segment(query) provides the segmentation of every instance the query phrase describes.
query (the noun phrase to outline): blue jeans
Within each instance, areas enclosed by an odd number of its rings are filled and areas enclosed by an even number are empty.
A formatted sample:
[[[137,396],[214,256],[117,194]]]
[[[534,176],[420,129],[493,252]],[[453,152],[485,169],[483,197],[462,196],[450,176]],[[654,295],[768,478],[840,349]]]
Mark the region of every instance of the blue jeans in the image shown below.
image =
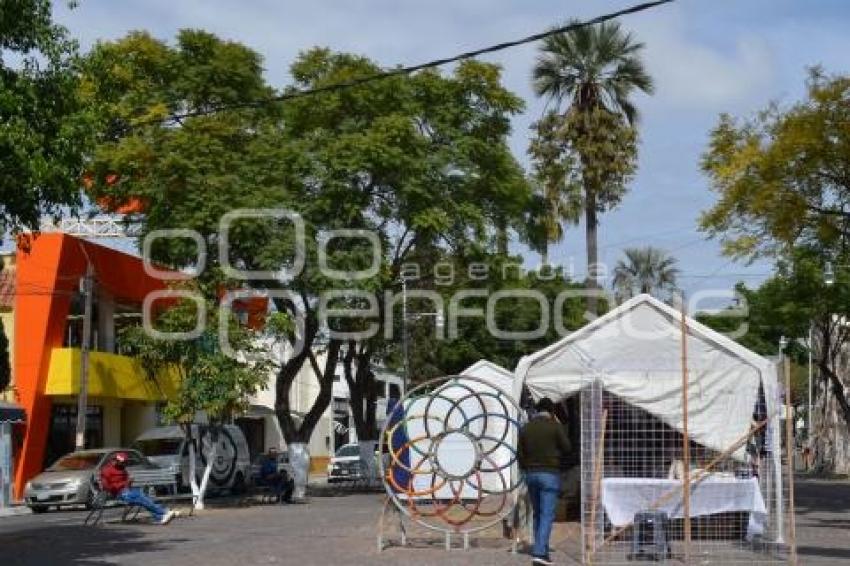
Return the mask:
[[[559,473],[539,471],[526,473],[526,481],[533,511],[534,543],[531,556],[538,557],[549,557],[549,541],[554,520],[557,503],[561,488],[561,479]]]
[[[165,509],[159,505],[137,488],[126,488],[118,495],[117,499],[129,505],[136,505],[142,507],[150,512],[155,521],[160,521],[166,513]]]

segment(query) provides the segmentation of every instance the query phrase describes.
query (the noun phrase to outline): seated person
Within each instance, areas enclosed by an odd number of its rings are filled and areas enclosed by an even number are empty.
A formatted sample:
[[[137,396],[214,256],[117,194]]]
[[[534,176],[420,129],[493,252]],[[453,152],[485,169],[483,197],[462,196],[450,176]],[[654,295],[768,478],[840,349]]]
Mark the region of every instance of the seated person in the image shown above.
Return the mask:
[[[159,505],[137,488],[131,488],[131,480],[126,469],[128,458],[127,454],[123,452],[117,452],[102,468],[100,472],[100,482],[101,488],[113,497],[129,505],[135,505],[145,508],[151,515],[155,523],[164,525],[169,523],[177,514]]]
[[[291,502],[292,497],[294,490],[294,479],[289,477],[285,471],[281,472],[278,468],[278,451],[275,447],[271,447],[262,461],[259,476],[261,483],[270,487],[278,502],[282,501]]]

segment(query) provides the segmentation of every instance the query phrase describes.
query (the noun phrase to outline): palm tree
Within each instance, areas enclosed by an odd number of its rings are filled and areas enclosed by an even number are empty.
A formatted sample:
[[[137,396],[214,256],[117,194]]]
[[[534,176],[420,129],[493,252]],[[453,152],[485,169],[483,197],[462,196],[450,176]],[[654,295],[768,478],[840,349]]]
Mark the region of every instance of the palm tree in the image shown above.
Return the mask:
[[[639,54],[644,45],[634,39],[631,33],[624,32],[617,22],[608,22],[593,26],[585,26],[545,38],[533,71],[533,85],[537,94],[555,105],[554,111],[564,118],[571,112],[588,117],[600,111],[622,116],[630,126],[636,124],[638,112],[630,97],[637,89],[648,94],[653,93],[653,81],[646,71]],[[606,187],[585,180],[583,184],[588,272],[588,284],[594,288],[598,287],[597,265],[598,261],[597,233],[598,225],[598,213],[615,204],[620,198],[616,195],[605,195]],[[595,157],[585,154],[578,157],[584,171],[599,165],[591,162]],[[587,305],[595,311],[595,301]]]
[[[679,271],[676,267],[677,260],[662,250],[651,246],[641,248],[628,248],[624,250],[625,259],[619,260],[614,270],[613,286],[618,295],[622,298],[629,298],[638,293],[656,294],[663,291],[676,291],[676,281]]]

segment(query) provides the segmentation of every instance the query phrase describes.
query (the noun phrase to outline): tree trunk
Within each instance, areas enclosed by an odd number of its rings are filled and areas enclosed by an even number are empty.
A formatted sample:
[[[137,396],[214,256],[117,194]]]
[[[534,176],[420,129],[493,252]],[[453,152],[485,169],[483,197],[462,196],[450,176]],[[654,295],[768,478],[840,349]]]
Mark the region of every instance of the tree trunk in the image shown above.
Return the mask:
[[[548,242],[543,242],[541,249],[541,262],[542,266],[549,266],[549,249]]]
[[[309,480],[310,458],[309,450],[307,444],[302,442],[294,442],[288,445],[288,452],[290,464],[292,466],[294,487],[293,496],[294,500],[299,501],[303,500],[306,496],[306,488]]]
[[[307,359],[307,346],[304,351],[287,360],[278,371],[276,378],[275,413],[282,433],[287,444],[300,441],[299,428],[292,417],[291,392],[294,381]]]
[[[598,244],[597,240],[598,222],[598,217],[596,193],[595,189],[591,187],[586,187],[585,208],[586,234],[587,268],[587,276],[586,287],[590,292],[587,297],[586,304],[587,311],[594,315],[598,314],[598,301],[595,293],[598,288],[597,266],[598,262]]]
[[[840,378],[830,366],[821,359],[818,364],[819,368],[828,379],[831,391],[840,410],[845,426],[850,432],[850,403],[847,398],[845,387]]]
[[[201,434],[201,443],[210,446],[208,450],[201,449],[206,460],[206,465],[197,494],[195,497],[195,510],[204,510],[204,501],[207,490],[212,469],[217,456],[218,444],[218,429],[216,425],[209,429],[207,434]]]
[[[288,445],[292,443],[308,443],[315,427],[329,406],[332,400],[333,381],[341,345],[338,340],[331,340],[328,346],[325,368],[320,368],[315,355],[308,347],[313,344],[311,339],[302,351],[285,362],[278,372],[276,383],[275,413],[285,440]],[[295,379],[306,361],[310,362],[319,385],[319,393],[298,427],[292,417],[291,390]]]
[[[351,409],[358,441],[376,440],[378,435],[376,420],[377,392],[375,386],[374,374],[371,370],[371,349],[362,345],[359,350],[357,344],[353,341],[349,343],[343,362],[345,378],[349,388]]]
[[[195,443],[192,431],[192,425],[184,425],[184,432],[188,448],[188,477],[186,479],[191,491],[193,499],[196,505],[196,509],[201,509],[204,507],[197,507],[197,502],[201,501],[200,494],[200,487],[197,481],[197,456],[195,448]],[[181,472],[182,474],[182,465]]]

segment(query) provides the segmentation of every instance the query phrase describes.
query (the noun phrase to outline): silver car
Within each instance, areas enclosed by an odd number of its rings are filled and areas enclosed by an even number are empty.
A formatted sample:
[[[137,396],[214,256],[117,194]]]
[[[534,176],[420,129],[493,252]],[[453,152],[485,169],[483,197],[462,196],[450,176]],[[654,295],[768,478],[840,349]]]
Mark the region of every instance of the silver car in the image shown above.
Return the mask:
[[[128,471],[132,474],[133,468],[157,468],[135,449],[108,448],[73,452],[60,458],[46,470],[27,483],[24,492],[24,502],[35,513],[46,512],[50,506],[84,505],[89,506],[94,496],[93,480],[99,476],[100,469],[116,452],[125,452],[128,456]]]

